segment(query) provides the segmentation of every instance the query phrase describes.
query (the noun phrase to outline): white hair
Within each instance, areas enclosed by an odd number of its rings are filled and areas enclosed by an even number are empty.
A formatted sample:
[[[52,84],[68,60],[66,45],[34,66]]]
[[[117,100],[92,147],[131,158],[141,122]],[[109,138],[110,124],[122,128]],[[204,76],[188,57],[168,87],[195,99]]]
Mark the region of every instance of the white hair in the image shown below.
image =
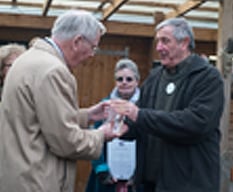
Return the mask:
[[[99,32],[102,36],[106,31],[106,29],[104,25],[99,21],[90,13],[86,11],[82,10],[69,10],[58,17],[55,21],[53,26],[51,30],[51,35],[62,40],[66,40],[70,39],[79,34],[84,36],[91,40],[94,40],[96,36]]]
[[[114,72],[115,72],[115,77],[116,75],[116,73],[121,70],[126,68],[127,69],[131,70],[134,74],[135,78],[139,81],[140,80],[140,76],[138,68],[136,63],[132,60],[127,58],[122,58],[124,59],[120,59],[116,64]]]

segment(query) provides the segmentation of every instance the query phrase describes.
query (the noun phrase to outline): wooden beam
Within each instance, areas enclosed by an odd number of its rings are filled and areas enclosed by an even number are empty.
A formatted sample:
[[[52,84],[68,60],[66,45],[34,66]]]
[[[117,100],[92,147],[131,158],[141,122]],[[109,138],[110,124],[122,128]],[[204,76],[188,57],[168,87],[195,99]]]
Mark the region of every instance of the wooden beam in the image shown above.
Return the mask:
[[[20,1],[12,0],[12,1],[16,2],[15,6],[19,6],[32,7],[41,8],[41,6],[44,6],[44,12],[43,10],[44,17],[47,13],[46,6],[47,8],[49,3],[50,4],[49,8],[58,9],[62,9],[64,10],[73,8],[78,9],[83,9],[92,12],[96,13],[100,12],[105,4],[112,0],[99,0],[97,1],[101,3],[100,4],[97,8],[88,6],[84,4],[80,5],[72,5],[72,6],[66,3],[58,3],[54,1],[51,3],[47,0],[44,4],[36,2],[31,1],[31,2]],[[130,0],[125,3],[125,4],[133,6],[157,7],[168,8],[178,10],[177,5],[178,4],[174,3],[154,2],[153,0],[143,1],[145,0]],[[120,10],[118,9],[117,13],[122,14],[136,15],[143,16],[153,17],[154,13],[155,12],[149,11],[140,10],[128,9]],[[201,11],[218,12],[219,8],[217,7],[200,7],[196,8],[197,11]],[[207,22],[211,21],[212,22],[217,22],[215,18],[210,19],[209,17],[201,17],[197,15],[193,19],[198,21],[198,20],[202,21],[206,19]],[[12,5],[12,2],[3,0],[0,0],[0,5]],[[85,0],[88,1],[94,1],[92,0]]]
[[[153,17],[153,14],[155,13],[151,12],[138,11],[132,10],[120,10],[116,13],[123,14],[125,14],[139,16],[146,16]]]
[[[104,23],[107,29],[107,33],[111,34],[122,35],[136,36],[149,37],[153,37],[154,35],[154,25],[141,24],[129,23],[116,22],[110,21],[105,21]]]
[[[208,22],[206,23],[211,22],[218,23],[218,18],[212,17],[203,16],[201,17],[197,15],[192,15],[194,16],[183,16],[187,19],[190,20],[194,20],[200,22]],[[152,12],[145,12],[133,11],[123,10],[119,10],[118,13],[120,14],[124,14],[138,16],[142,16],[153,17],[154,15],[154,13]]]
[[[107,3],[111,0],[103,0],[99,6],[98,7],[96,11],[95,12],[101,11],[106,3]]]
[[[32,15],[20,15],[14,14],[16,15],[8,14],[0,14],[0,25],[1,27],[18,28],[27,30],[28,29],[49,30],[50,30],[56,17],[52,17],[50,16],[44,17]],[[151,24],[144,24],[128,23],[118,22],[108,21],[104,21],[105,26],[106,25],[108,34],[125,35],[133,36],[137,36],[153,38],[154,36],[154,30],[155,26]],[[217,30],[215,29],[210,29],[194,28],[195,38],[197,40],[211,42],[217,41]]]
[[[232,37],[233,31],[233,19],[232,21],[233,15],[233,1],[231,0],[223,0],[225,1],[221,1],[220,8],[219,21],[218,40],[217,38],[218,48],[217,52],[218,54],[217,66],[223,73],[224,71],[224,67],[226,67],[231,70],[229,70],[223,77],[224,77],[224,90],[225,104],[223,113],[220,126],[220,130],[222,134],[221,145],[221,156],[226,158],[222,159],[228,164],[232,160],[228,159],[227,161],[226,156],[222,155],[226,153],[224,152],[230,152],[231,145],[229,145],[229,132],[230,134],[229,129],[231,129],[232,124],[229,122],[231,122],[230,113],[232,111],[231,102],[232,71],[231,73],[232,66],[231,65],[227,67],[225,64],[224,60],[224,56],[222,53],[226,46],[226,41],[227,43],[228,39]],[[225,185],[226,190],[231,183],[228,182],[230,181],[229,176],[224,176],[222,181]],[[220,190],[223,191],[227,191],[225,190]]]
[[[177,17],[183,15],[191,10],[196,8],[198,7],[206,1],[207,0],[187,0],[186,2],[177,7],[177,9],[166,14],[166,18],[170,18]]]
[[[0,26],[3,27],[10,27],[23,28],[42,29],[49,29],[51,28],[56,17],[44,17],[33,15],[29,15],[11,14],[0,14]]]
[[[64,4],[56,3],[55,0],[51,6],[50,4],[50,8],[57,9],[63,9],[65,10],[74,8],[75,9],[84,9],[88,11],[94,11],[97,9],[95,8],[90,7],[87,5],[77,5],[79,6],[72,5],[72,6],[68,4]],[[44,4],[36,2],[31,1],[33,2],[18,2],[14,5],[20,6],[27,7],[33,8],[31,7],[37,8],[41,8]],[[0,0],[0,5],[12,5],[12,2],[6,1],[2,1]]]
[[[217,30],[215,29],[209,29],[197,28],[193,28],[193,31],[195,35],[195,40],[201,41],[212,42],[216,42],[217,40]]]
[[[41,3],[37,3],[29,2],[31,3],[27,2],[19,2],[16,0],[12,0],[12,2],[8,1],[0,1],[0,5],[12,5],[13,4],[19,6],[24,6],[35,7],[33,6],[37,7],[41,7],[42,4]]]
[[[153,25],[126,23],[116,22],[108,21],[107,21],[103,23],[106,25],[108,34],[124,35],[135,36],[148,37],[153,38],[155,34],[155,26]],[[193,28],[193,29],[195,36],[195,40],[207,42],[216,42],[217,40],[217,30],[213,29]]]
[[[46,16],[48,12],[49,8],[52,3],[52,0],[45,0],[43,5],[42,16]]]
[[[137,0],[131,0],[126,2],[127,5],[144,6],[151,7],[170,8],[175,10],[176,8],[177,10],[177,3],[160,2],[156,2],[152,0],[151,1]],[[42,3],[35,2],[31,1],[32,2],[27,2],[23,1],[23,2],[15,0],[12,0],[12,2],[8,1],[4,1],[0,0],[0,5],[12,5],[14,2],[16,6],[35,7],[40,8],[42,5]],[[68,4],[62,4],[59,2],[54,1],[52,5],[50,5],[51,8],[56,9],[68,9],[72,7],[77,8],[82,8],[95,11],[97,9],[93,8],[92,8],[87,5],[83,4],[85,5],[75,6],[76,5],[71,6]],[[219,8],[215,7],[200,7],[196,9],[200,11],[205,11],[218,12]],[[102,4],[112,0],[98,0],[98,2],[100,2]],[[93,0],[84,0],[87,1],[92,1],[93,3]]]
[[[143,6],[154,7],[169,8],[174,9],[177,7],[177,3],[172,3],[160,1],[161,2],[156,2],[152,0],[151,1],[139,0],[131,0],[127,2],[127,6],[128,5]]]
[[[165,16],[163,12],[155,12],[154,16],[154,20],[155,26],[161,22],[165,19]]]
[[[231,167],[230,172],[230,181],[233,182],[233,167]]]
[[[108,6],[103,12],[103,20],[106,20],[114,13],[124,4],[129,0],[113,0],[111,5]]]
[[[0,39],[1,41],[12,42],[18,42],[16,41],[23,42],[29,42],[32,38],[37,37],[45,37],[50,35],[50,30],[31,29],[29,29],[29,28],[25,30],[25,28],[14,28],[4,27],[0,27]],[[16,31],[18,32],[15,32]]]
[[[184,18],[186,18],[188,20],[196,21],[200,23],[202,22],[205,23],[216,23],[217,25],[218,21],[218,18],[214,18],[203,16],[204,17],[190,16],[184,16]]]

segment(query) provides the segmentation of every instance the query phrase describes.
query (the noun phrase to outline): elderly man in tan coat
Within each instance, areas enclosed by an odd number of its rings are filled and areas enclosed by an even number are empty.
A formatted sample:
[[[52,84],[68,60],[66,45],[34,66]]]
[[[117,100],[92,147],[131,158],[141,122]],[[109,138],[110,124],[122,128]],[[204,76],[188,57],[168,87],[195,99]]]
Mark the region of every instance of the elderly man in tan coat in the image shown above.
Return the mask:
[[[103,142],[121,135],[112,132],[112,127],[108,124],[104,124],[99,130],[93,130],[83,129],[88,127],[88,121],[104,118],[104,103],[100,103],[89,108],[85,109],[79,109],[77,99],[76,80],[71,72],[71,68],[75,67],[82,61],[89,57],[93,56],[100,40],[105,31],[105,27],[90,14],[83,11],[72,10],[65,13],[57,18],[51,32],[51,38],[39,39],[34,43],[32,47],[19,57],[15,62],[7,76],[4,87],[0,111],[0,192],[72,192],[74,187],[74,179],[77,159],[90,159],[97,158],[100,154]]]

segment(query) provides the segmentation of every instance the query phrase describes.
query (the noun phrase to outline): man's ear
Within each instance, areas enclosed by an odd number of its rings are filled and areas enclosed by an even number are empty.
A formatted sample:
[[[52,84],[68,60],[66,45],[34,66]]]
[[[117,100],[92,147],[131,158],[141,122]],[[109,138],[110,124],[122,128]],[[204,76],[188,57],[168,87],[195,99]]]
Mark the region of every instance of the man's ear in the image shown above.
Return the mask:
[[[185,37],[182,42],[182,46],[185,50],[186,48],[187,47],[188,47],[190,43],[190,38],[189,37]]]
[[[82,36],[81,35],[76,35],[72,40],[71,44],[72,42],[72,47],[75,49],[77,49],[82,39]]]

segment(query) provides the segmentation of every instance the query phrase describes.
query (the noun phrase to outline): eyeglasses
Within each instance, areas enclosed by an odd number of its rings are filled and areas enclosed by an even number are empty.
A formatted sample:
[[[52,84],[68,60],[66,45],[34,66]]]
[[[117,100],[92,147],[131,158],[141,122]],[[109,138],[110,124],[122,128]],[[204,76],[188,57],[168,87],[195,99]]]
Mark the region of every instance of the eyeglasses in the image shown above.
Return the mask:
[[[3,64],[3,68],[5,67],[9,67],[8,68],[12,66],[12,64]]]
[[[123,77],[119,76],[121,77],[116,77],[116,81],[119,82],[123,82],[125,78],[126,82],[132,82],[133,80],[133,78],[129,76],[127,77]]]
[[[86,37],[82,35],[83,39],[90,45],[93,52],[96,53],[98,50],[98,46],[94,44]]]

